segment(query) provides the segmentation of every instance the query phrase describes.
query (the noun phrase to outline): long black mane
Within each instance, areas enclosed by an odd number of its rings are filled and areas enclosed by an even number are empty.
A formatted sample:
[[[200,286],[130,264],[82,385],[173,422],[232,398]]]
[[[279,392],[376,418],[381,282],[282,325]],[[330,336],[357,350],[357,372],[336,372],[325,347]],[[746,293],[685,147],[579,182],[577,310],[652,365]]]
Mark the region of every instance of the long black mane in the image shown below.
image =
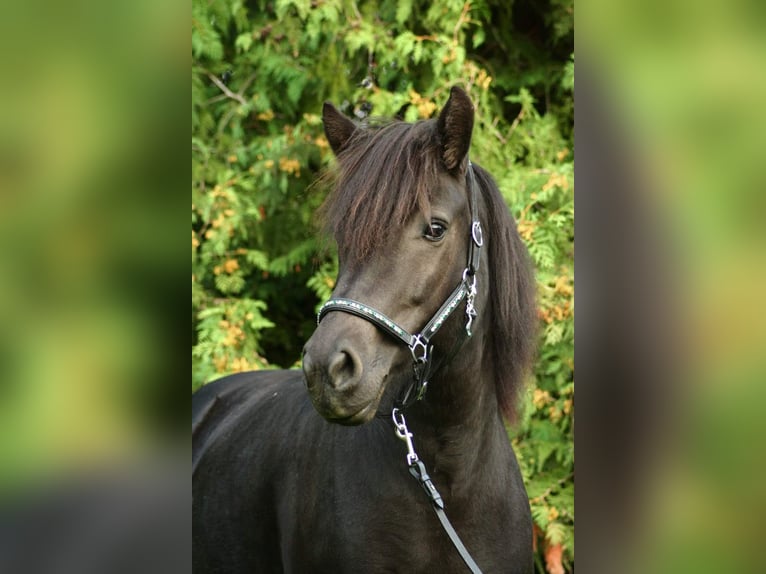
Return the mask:
[[[515,224],[495,182],[485,170],[474,164],[476,179],[482,193],[485,204],[482,215],[483,224],[487,231],[485,235],[489,244],[490,310],[492,350],[495,367],[495,384],[498,401],[503,412],[510,421],[515,421],[519,393],[534,356],[537,320],[533,274],[526,249],[519,236]]]
[[[333,187],[320,212],[326,230],[337,242],[340,256],[349,266],[360,263],[376,250],[386,238],[397,234],[415,212],[419,211],[428,217],[432,190],[437,189],[439,173],[443,170],[436,119],[411,124],[399,121],[377,123],[355,131],[338,155],[338,167],[329,177]],[[501,410],[509,420],[515,420],[518,395],[534,353],[534,330],[536,322],[533,279],[526,250],[517,233],[516,226],[492,177],[482,167],[472,164],[483,201],[481,216],[489,246],[490,298],[490,329],[491,352],[495,368],[495,388]]]

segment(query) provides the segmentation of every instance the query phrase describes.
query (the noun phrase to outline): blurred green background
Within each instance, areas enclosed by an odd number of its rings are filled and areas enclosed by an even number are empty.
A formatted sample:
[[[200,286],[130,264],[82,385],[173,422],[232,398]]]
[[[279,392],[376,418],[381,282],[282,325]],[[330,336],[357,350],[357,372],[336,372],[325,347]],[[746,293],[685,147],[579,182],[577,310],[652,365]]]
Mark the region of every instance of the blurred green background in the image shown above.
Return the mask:
[[[766,6],[763,2],[706,0],[700,1],[674,0],[670,2],[586,2],[578,5],[577,33],[579,57],[588,61],[603,95],[611,107],[611,118],[629,140],[632,158],[646,180],[644,199],[662,222],[648,232],[663,238],[660,248],[672,268],[674,309],[661,328],[677,330],[681,341],[677,358],[682,377],[663,392],[673,405],[668,426],[649,460],[643,481],[648,490],[640,500],[642,517],[631,542],[620,550],[620,570],[640,572],[762,572],[762,526],[766,502],[766,463],[761,442],[766,432],[766,419],[761,412],[766,393],[766,315],[764,311],[766,235],[766,171],[764,164],[766,141]]]
[[[167,432],[186,417],[186,403],[181,409],[169,400],[179,380],[177,367],[170,366],[179,331],[168,322],[167,294],[185,273],[178,251],[181,246],[173,223],[180,224],[179,200],[186,188],[178,179],[178,161],[187,164],[173,135],[189,124],[177,104],[178,92],[186,89],[183,72],[187,62],[187,38],[177,25],[177,4],[140,2],[127,6],[80,2],[65,6],[33,2],[3,5],[0,18],[0,177],[0,500],[13,497],[18,490],[87,468],[124,461],[127,454],[139,456],[168,442],[177,447],[177,434]]]
[[[573,343],[573,15],[571,2],[428,1],[372,1],[194,1],[192,25],[192,260],[193,388],[225,374],[244,370],[299,366],[301,348],[314,330],[317,307],[330,296],[338,269],[332,243],[320,237],[314,214],[328,191],[311,183],[334,161],[320,121],[322,102],[330,100],[353,119],[400,116],[409,121],[435,117],[447,99],[451,85],[463,86],[476,105],[476,124],[470,158],[494,175],[527,244],[537,269],[541,354],[524,403],[522,420],[510,431],[526,480],[535,520],[538,570],[556,572],[572,567],[574,558]]]

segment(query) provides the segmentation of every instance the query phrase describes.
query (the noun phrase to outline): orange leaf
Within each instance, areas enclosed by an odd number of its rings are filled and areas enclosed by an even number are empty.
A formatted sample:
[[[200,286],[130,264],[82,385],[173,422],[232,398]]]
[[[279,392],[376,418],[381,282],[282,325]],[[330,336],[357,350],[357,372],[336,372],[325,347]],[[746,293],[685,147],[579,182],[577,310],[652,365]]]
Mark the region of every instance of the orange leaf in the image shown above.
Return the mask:
[[[545,554],[546,569],[549,574],[565,574],[565,570],[562,563],[563,546],[560,543],[555,545],[550,545],[546,547]]]

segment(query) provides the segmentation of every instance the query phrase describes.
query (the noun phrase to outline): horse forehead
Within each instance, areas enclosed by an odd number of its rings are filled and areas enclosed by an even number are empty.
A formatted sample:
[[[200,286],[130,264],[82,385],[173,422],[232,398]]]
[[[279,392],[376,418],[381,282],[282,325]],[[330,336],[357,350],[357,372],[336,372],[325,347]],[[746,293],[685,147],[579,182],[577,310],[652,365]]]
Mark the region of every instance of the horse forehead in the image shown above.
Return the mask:
[[[465,185],[462,185],[460,181],[446,173],[441,173],[438,177],[437,189],[431,191],[431,201],[434,206],[450,208],[458,210],[468,204],[468,200],[467,193]]]

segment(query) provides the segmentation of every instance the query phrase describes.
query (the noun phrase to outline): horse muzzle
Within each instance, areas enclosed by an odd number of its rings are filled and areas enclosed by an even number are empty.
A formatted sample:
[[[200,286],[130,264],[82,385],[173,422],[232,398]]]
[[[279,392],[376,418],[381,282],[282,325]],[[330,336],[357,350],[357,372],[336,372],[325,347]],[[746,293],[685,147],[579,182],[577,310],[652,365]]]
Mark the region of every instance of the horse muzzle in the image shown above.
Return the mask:
[[[303,372],[309,395],[316,410],[328,421],[342,424],[353,425],[361,424],[372,419],[375,414],[382,393],[385,377],[364,360],[362,350],[357,340],[343,337],[332,337],[330,333],[319,333],[325,329],[319,329],[305,345],[303,353]]]

